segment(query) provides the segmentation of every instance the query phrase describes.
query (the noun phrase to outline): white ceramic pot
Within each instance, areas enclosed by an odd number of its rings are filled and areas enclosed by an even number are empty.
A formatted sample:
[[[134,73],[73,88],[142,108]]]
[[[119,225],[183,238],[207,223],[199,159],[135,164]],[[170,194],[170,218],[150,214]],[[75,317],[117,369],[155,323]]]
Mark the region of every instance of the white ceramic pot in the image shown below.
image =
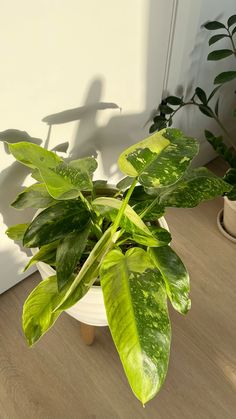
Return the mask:
[[[230,240],[236,243],[236,201],[232,201],[230,200],[226,197],[224,197],[224,208],[220,211],[218,215],[217,220],[218,227],[222,234]]]
[[[96,326],[107,326],[108,324],[104,303],[102,291],[101,287],[99,286],[92,286],[85,296],[72,307],[66,311],[69,315],[82,322],[83,323]],[[42,279],[45,279],[51,276],[56,274],[55,270],[50,266],[42,262],[38,262],[36,265],[41,275]],[[169,231],[168,225],[164,217],[161,217],[159,220],[160,226],[164,228]],[[31,250],[33,255],[38,251],[35,248]]]

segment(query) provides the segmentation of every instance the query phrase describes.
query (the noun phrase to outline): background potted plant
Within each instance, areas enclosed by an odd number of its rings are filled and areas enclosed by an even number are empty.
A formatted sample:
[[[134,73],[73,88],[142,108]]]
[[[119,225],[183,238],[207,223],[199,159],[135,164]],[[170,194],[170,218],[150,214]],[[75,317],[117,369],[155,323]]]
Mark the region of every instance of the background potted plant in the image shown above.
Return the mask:
[[[223,122],[220,117],[220,101],[219,92],[225,84],[236,79],[236,69],[231,69],[228,71],[222,72],[215,77],[214,82],[215,86],[208,96],[201,87],[196,87],[190,99],[179,96],[168,96],[163,98],[153,118],[153,122],[150,128],[150,134],[173,124],[173,119],[176,113],[186,106],[194,106],[198,108],[200,112],[209,118],[214,119],[223,133],[227,142],[225,142],[223,136],[216,136],[211,132],[205,129],[205,135],[206,139],[212,146],[217,153],[225,160],[229,167],[223,179],[234,187],[224,196],[224,208],[218,215],[218,225],[223,234],[231,240],[236,242],[236,143],[235,134],[232,136]],[[209,21],[202,26],[209,31],[217,31],[215,35],[211,36],[209,40],[209,47],[224,39],[229,40],[229,48],[219,49],[215,49],[209,53],[207,59],[210,61],[217,61],[233,56],[236,58],[235,36],[236,32],[236,15],[231,15],[225,24],[218,21]],[[232,111],[232,115],[236,116],[236,107]]]
[[[23,328],[28,344],[32,347],[54,323],[63,311],[75,307],[79,300],[93,292],[93,285],[97,284],[102,291],[109,327],[130,385],[135,395],[143,404],[153,398],[162,385],[167,372],[171,338],[171,329],[167,303],[167,297],[178,312],[186,314],[190,307],[189,290],[189,275],[181,260],[170,246],[171,234],[158,223],[167,207],[193,207],[204,200],[212,199],[232,189],[230,185],[205,168],[190,169],[190,163],[199,150],[197,140],[185,136],[177,129],[164,129],[128,148],[120,156],[118,162],[119,168],[127,176],[113,188],[108,187],[104,181],[92,181],[92,176],[97,166],[96,160],[92,157],[66,162],[56,154],[28,142],[9,143],[9,150],[17,160],[31,169],[33,176],[38,182],[25,189],[12,204],[15,208],[23,210],[28,207],[41,208],[41,212],[28,224],[12,226],[7,231],[8,236],[15,240],[22,240],[25,247],[38,249],[28,265],[37,262],[42,262],[54,267],[54,274],[41,282],[28,297],[23,307]],[[78,313],[81,306],[77,305]]]

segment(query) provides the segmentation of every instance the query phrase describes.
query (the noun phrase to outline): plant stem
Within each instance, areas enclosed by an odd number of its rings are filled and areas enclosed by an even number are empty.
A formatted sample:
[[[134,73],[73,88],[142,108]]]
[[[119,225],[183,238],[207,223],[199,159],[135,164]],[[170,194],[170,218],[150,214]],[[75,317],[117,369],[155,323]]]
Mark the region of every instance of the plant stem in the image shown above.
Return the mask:
[[[158,203],[159,199],[158,195],[147,208],[139,215],[141,219],[142,218],[148,213],[146,212],[148,212]]]
[[[214,117],[215,120],[221,129],[225,134],[228,138],[233,148],[236,150],[236,146],[234,142],[229,133],[221,122],[218,117]]]
[[[134,189],[136,185],[137,181],[137,180],[135,177],[124,200],[123,201],[121,206],[119,210],[113,225],[112,227],[111,234],[113,235],[116,231],[119,225],[119,224],[124,212],[127,205]]]

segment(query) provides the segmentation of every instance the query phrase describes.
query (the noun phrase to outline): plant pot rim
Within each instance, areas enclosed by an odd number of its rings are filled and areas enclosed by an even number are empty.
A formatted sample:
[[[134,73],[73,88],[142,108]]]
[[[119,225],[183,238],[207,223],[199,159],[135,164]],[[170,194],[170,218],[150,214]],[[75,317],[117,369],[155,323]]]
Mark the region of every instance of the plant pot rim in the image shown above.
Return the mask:
[[[228,203],[226,204],[229,205],[232,210],[236,211],[236,200],[231,200],[226,196],[224,196],[224,200]]]
[[[223,222],[223,213],[224,209],[223,208],[218,212],[217,219],[217,225],[220,232],[227,238],[231,241],[231,242],[236,243],[236,237],[233,236],[226,231]],[[227,200],[228,201],[230,202],[226,196]],[[236,202],[236,201],[232,201],[235,202]]]

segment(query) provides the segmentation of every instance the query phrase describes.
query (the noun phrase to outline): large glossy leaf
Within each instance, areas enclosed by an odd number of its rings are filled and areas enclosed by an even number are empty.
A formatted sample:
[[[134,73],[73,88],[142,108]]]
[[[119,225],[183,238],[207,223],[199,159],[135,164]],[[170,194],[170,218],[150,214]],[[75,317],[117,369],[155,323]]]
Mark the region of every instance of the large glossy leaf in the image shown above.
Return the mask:
[[[16,199],[11,205],[12,206],[17,209],[34,208],[44,208],[56,203],[56,202],[47,191],[45,184],[35,184],[25,189],[18,195]]]
[[[6,233],[9,238],[13,240],[22,240],[24,236],[25,232],[27,229],[29,225],[29,224],[24,223],[26,224],[17,224],[10,227],[6,230]]]
[[[50,194],[53,198],[62,200],[73,199],[79,196],[81,191],[88,191],[92,190],[92,181],[90,175],[87,171],[83,171],[78,168],[72,167],[65,163],[61,163],[54,168],[40,167],[39,170],[42,177]]]
[[[75,230],[79,231],[85,228],[85,227],[90,220],[90,214],[80,199],[74,201],[62,201],[42,211],[32,222],[28,227],[23,238],[23,244],[27,247],[40,247],[43,245],[47,244],[64,237],[69,233]]]
[[[37,253],[33,256],[25,267],[24,270],[25,271],[31,266],[35,264],[40,261],[41,261],[50,265],[55,265],[56,263],[56,252],[59,242],[58,240],[48,244],[41,247]]]
[[[112,237],[111,232],[111,227],[106,231],[101,238],[96,244],[76,277],[69,288],[64,297],[57,306],[55,310],[60,309],[65,310],[69,308],[82,298],[88,291],[98,277],[99,273],[100,264],[106,254],[111,248],[119,237],[121,233],[117,232]]]
[[[27,340],[30,347],[35,343],[45,334],[58,318],[62,311],[62,310],[53,311],[65,294],[66,290],[63,290],[60,294],[58,291],[57,284],[57,280],[56,276],[52,276],[39,283],[37,287],[30,294],[24,304],[23,310],[22,321],[23,330]]]
[[[198,144],[195,139],[187,137],[180,131],[176,129],[165,129],[156,133],[125,150],[120,156],[118,163],[121,171],[127,175],[137,177],[140,183],[147,187],[159,187],[168,185],[176,182],[184,173],[194,157],[198,152]]]
[[[134,210],[128,205],[127,205],[124,212],[120,222],[120,227],[122,227],[127,233],[131,233],[136,242],[148,246],[154,246],[158,245],[158,241],[152,234],[148,228],[142,220]],[[94,200],[93,203],[94,208],[103,216],[108,217],[113,223],[115,219],[120,208],[121,208],[122,202],[114,198],[101,197]]]
[[[156,194],[159,198],[159,204],[168,207],[187,207],[189,208],[197,206],[202,201],[213,199],[230,190],[230,186],[221,178],[216,176],[206,168],[201,167],[189,171],[175,184],[167,188],[159,189],[160,188],[152,189],[148,189],[149,193]]]
[[[168,364],[171,334],[166,297],[166,292],[159,271],[155,269],[147,253],[142,248],[132,248],[124,255],[118,250],[111,250],[104,259],[100,271],[101,282],[110,330],[130,385],[135,395],[143,404],[155,396],[159,390],[165,378]]]
[[[35,169],[43,166],[47,167],[54,168],[63,161],[63,160],[54,153],[43,148],[35,144],[27,142],[17,142],[19,143],[8,144],[9,149],[12,154],[17,160],[23,164]]]
[[[189,298],[189,292],[190,288],[189,277],[188,273],[180,258],[178,256],[168,245],[164,247],[156,248],[150,248],[149,253],[154,264],[160,271],[165,282],[166,288],[167,293],[171,301],[174,308],[179,312],[183,314],[187,313],[191,306],[191,302]]]
[[[82,231],[74,231],[65,236],[60,242],[57,249],[56,258],[56,268],[57,276],[58,288],[60,291],[69,280],[76,267],[85,248],[91,227],[89,222]]]

